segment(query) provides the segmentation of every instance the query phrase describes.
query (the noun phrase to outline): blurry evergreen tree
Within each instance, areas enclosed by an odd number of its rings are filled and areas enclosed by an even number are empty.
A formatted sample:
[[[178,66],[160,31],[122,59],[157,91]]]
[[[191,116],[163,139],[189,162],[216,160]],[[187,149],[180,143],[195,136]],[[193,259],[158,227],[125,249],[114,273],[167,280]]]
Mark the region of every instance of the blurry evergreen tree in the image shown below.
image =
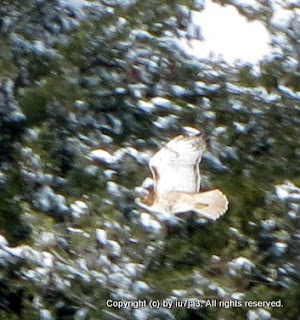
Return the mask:
[[[58,199],[53,208],[45,209],[38,199],[46,185],[51,187],[51,197],[63,195],[68,205],[83,195],[89,198],[95,211],[113,218],[119,217],[120,223],[131,224],[122,215],[132,211],[132,185],[138,185],[149,173],[144,164],[140,165],[127,158],[117,179],[124,197],[109,207],[103,200],[110,197],[106,187],[106,176],[100,171],[96,177],[85,155],[96,146],[112,151],[126,145],[141,150],[156,149],[160,142],[178,133],[183,126],[193,126],[211,132],[213,160],[207,157],[203,164],[205,170],[210,168],[213,185],[221,186],[229,196],[232,210],[229,215],[214,226],[189,225],[178,235],[166,240],[166,248],[149,268],[146,278],[154,290],[153,296],[168,297],[178,282],[180,289],[186,290],[191,287],[191,272],[200,270],[206,278],[224,287],[228,293],[241,292],[249,299],[264,300],[282,299],[289,307],[289,313],[283,308],[268,311],[277,318],[294,319],[298,316],[299,273],[285,271],[297,266],[299,258],[299,224],[288,219],[289,207],[273,198],[274,185],[287,179],[300,187],[300,146],[299,49],[300,21],[295,7],[285,5],[286,12],[293,12],[287,25],[273,24],[274,8],[271,1],[255,1],[256,6],[229,0],[215,1],[224,5],[231,4],[250,20],[257,19],[262,21],[271,34],[274,54],[266,58],[257,67],[240,63],[230,67],[225,61],[195,59],[182,49],[182,42],[201,37],[201,32],[195,26],[191,28],[191,10],[202,9],[201,1],[93,1],[79,2],[27,0],[23,1],[1,1],[0,12],[0,197],[0,229],[12,243],[27,241],[35,245],[35,236],[41,230],[55,230],[59,239],[67,239],[65,254],[71,261],[77,253],[85,252],[82,243],[72,242],[65,234],[68,221],[59,218]],[[55,288],[42,292],[20,277],[23,286],[29,289],[30,295],[21,297],[31,306],[31,295],[42,297],[43,305],[54,311],[58,319],[74,317],[77,308],[97,304],[97,299],[109,296],[106,289],[87,285],[75,279],[72,283],[76,298]],[[176,311],[177,319],[244,319],[249,309]],[[238,279],[231,278],[227,271],[228,262],[240,256],[250,259],[257,267],[256,271]],[[95,226],[102,225],[103,215],[89,218],[81,227],[92,234]],[[283,242],[289,246],[286,255],[274,257],[274,242]],[[276,229],[264,232],[261,220],[276,219]],[[91,308],[91,319],[99,319],[102,311]],[[24,215],[35,216],[39,223],[25,222]],[[212,265],[211,258],[215,255],[220,256],[220,264]],[[217,296],[211,285],[205,294]],[[45,213],[53,218],[50,223]],[[21,310],[13,310],[17,316]],[[222,165],[215,165],[217,159]],[[32,311],[32,319],[37,315]]]

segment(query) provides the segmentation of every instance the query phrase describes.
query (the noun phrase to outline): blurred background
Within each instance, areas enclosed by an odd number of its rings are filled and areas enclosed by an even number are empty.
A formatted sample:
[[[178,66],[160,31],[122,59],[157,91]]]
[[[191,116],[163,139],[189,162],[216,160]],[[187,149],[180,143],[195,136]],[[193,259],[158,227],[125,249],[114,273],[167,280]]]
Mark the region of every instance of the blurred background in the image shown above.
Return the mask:
[[[147,320],[152,319],[299,319],[300,209],[300,5],[296,0],[209,1],[115,0],[96,1],[72,0],[12,0],[0,3],[0,319],[69,319]],[[220,188],[228,197],[230,204],[229,212],[216,223],[193,219],[183,219],[181,225],[173,231],[153,216],[136,206],[137,189],[145,178],[151,176],[148,166],[149,158],[167,141],[181,132],[183,127],[193,127],[210,135],[210,145],[201,164],[203,189]],[[158,309],[142,308],[110,308],[106,306],[106,299],[121,300],[184,299],[250,300],[281,301],[281,308],[219,308],[215,307]],[[96,159],[90,153],[99,148]]]

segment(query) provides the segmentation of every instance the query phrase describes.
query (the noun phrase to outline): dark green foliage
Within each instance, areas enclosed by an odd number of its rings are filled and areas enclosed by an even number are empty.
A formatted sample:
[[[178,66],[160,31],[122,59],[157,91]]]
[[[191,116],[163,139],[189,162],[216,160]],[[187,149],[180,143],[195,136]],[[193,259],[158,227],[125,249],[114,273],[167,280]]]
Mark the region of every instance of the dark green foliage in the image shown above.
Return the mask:
[[[1,233],[3,233],[12,244],[18,244],[25,240],[29,237],[31,233],[31,229],[22,219],[22,207],[20,204],[23,191],[22,181],[17,168],[15,168],[7,172],[8,180],[5,185],[1,184],[0,187],[0,196],[1,200],[0,205],[0,227]]]

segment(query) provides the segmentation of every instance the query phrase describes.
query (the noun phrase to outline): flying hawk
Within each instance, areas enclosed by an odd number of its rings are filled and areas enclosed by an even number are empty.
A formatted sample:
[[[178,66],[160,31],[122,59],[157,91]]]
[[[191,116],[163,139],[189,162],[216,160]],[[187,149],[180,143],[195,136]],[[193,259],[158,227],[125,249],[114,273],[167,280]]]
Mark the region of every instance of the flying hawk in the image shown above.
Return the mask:
[[[149,162],[150,169],[153,175],[154,185],[148,190],[148,194],[142,198],[138,200],[138,204],[149,211],[158,214],[163,214],[166,216],[171,216],[188,211],[192,211],[203,217],[213,220],[216,220],[226,212],[228,208],[228,201],[226,196],[218,189],[208,191],[200,192],[201,177],[199,167],[207,142],[207,138],[203,133],[199,133],[192,135],[181,135],[177,136],[170,141],[151,158]]]

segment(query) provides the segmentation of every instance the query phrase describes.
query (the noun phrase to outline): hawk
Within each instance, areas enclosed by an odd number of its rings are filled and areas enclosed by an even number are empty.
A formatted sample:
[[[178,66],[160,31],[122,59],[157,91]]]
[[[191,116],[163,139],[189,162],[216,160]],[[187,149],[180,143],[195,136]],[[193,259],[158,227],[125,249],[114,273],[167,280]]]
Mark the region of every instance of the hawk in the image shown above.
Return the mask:
[[[193,211],[198,215],[212,220],[216,220],[226,212],[228,208],[228,202],[227,197],[218,189],[200,192],[201,176],[199,166],[208,140],[205,134],[199,133],[193,135],[183,134],[177,136],[170,141],[151,158],[149,162],[150,169],[152,173],[154,182],[147,195],[138,200],[138,204],[149,211],[158,214],[163,214],[166,216],[170,216],[189,211]]]

